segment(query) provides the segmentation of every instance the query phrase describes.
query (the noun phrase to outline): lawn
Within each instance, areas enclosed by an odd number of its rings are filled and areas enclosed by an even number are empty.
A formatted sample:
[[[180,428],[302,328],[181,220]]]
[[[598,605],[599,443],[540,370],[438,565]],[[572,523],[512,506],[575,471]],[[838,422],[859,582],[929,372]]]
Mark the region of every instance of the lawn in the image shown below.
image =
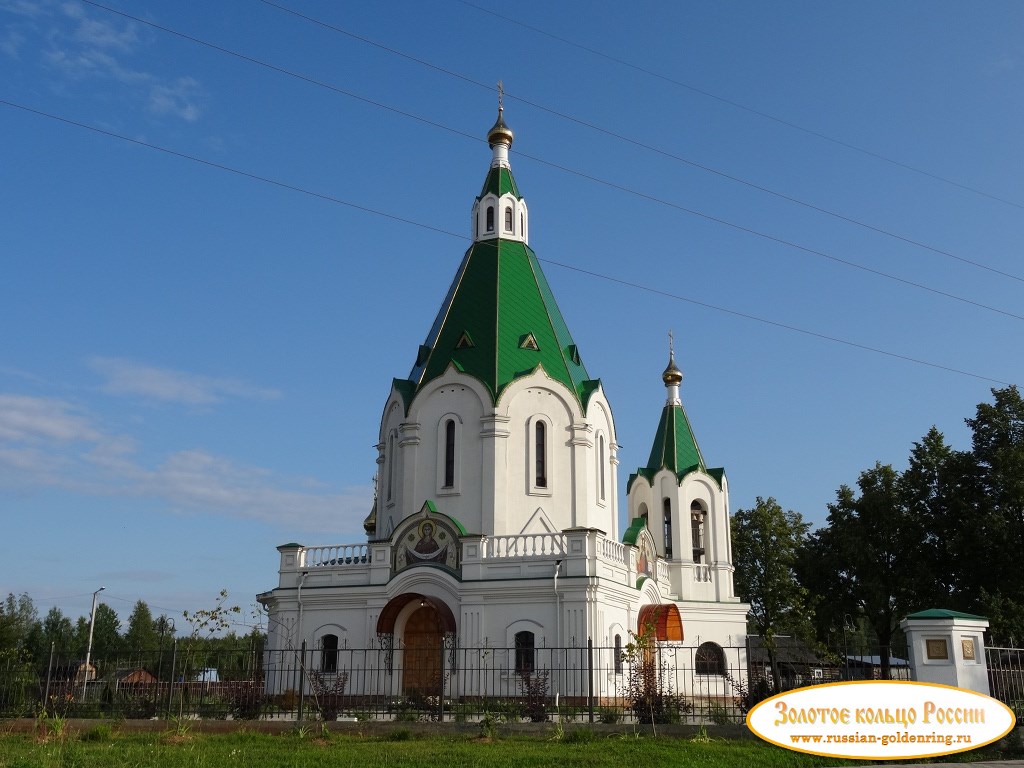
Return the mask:
[[[324,736],[317,730],[293,731],[276,735],[243,731],[229,734],[167,733],[119,733],[116,726],[100,725],[80,733],[48,734],[45,741],[31,734],[8,733],[0,736],[0,768],[70,768],[154,766],[173,768],[193,768],[258,765],[262,768],[328,768],[332,766],[414,768],[437,765],[446,768],[532,768],[536,766],[614,768],[631,765],[771,768],[836,765],[844,761],[786,751],[752,739],[738,740],[658,737],[629,734],[597,734],[583,729],[559,731],[553,727],[548,734],[525,736],[427,735],[400,728],[380,737],[335,733]]]

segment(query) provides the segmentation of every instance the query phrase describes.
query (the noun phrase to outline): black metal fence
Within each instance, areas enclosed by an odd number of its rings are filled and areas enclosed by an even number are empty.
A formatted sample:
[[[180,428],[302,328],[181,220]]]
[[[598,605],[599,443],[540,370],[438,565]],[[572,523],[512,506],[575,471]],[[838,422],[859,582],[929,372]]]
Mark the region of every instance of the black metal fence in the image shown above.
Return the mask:
[[[990,694],[1011,708],[1020,722],[1024,715],[1024,649],[992,647],[985,648]]]
[[[19,661],[0,653],[0,718],[31,717],[43,712],[68,717],[275,719],[285,720],[336,719],[411,721],[543,721],[556,718],[593,722],[740,722],[753,704],[778,690],[763,648],[704,645],[696,649],[663,644],[643,653],[631,648],[586,645],[566,648],[428,646],[379,643],[367,648],[297,648],[266,653],[252,646],[198,652],[182,640],[160,651],[84,661],[54,651],[45,662]],[[798,653],[781,652],[777,667],[782,689],[848,679],[882,678],[880,655],[863,651]],[[1024,649],[988,648],[991,693],[1021,713],[1024,704]],[[889,677],[910,678],[904,657],[892,652]]]
[[[725,722],[742,720],[748,705],[749,687],[745,648],[719,648],[713,653],[666,645],[642,654],[628,648],[586,646],[562,648],[462,648],[448,642],[437,647],[378,644],[369,648],[306,648],[261,652],[251,648],[195,653],[182,641],[160,652],[91,660],[89,665],[55,651],[44,664],[0,658],[0,717],[30,717],[45,712],[66,717],[287,719],[324,719],[466,721],[480,720],[543,721],[556,718],[596,722]]]

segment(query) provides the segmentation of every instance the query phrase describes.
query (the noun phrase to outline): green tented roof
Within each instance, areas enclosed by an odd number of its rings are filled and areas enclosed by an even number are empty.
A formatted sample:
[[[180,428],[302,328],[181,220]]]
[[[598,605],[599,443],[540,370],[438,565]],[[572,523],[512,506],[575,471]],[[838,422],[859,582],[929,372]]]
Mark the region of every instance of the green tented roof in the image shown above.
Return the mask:
[[[432,380],[442,375],[450,365],[482,382],[495,402],[508,383],[541,367],[550,378],[562,383],[574,393],[584,410],[591,394],[600,385],[589,377],[534,252],[523,242],[495,239],[473,243],[467,252],[409,376],[409,385],[398,385],[408,408],[412,396]],[[472,346],[458,344],[465,335],[472,339]],[[526,342],[531,336],[535,344]]]
[[[511,193],[516,199],[521,199],[516,183],[509,168],[503,166],[501,167],[492,167],[487,176],[479,196],[480,198],[490,193],[499,197],[507,193]]]
[[[721,488],[724,469],[718,468],[709,470],[706,466],[701,452],[693,434],[690,423],[683,407],[678,404],[666,404],[662,412],[647,465],[638,469],[628,480],[627,491],[637,477],[642,476],[652,483],[655,475],[664,468],[672,471],[680,480],[687,474],[694,471],[701,471],[713,477]]]

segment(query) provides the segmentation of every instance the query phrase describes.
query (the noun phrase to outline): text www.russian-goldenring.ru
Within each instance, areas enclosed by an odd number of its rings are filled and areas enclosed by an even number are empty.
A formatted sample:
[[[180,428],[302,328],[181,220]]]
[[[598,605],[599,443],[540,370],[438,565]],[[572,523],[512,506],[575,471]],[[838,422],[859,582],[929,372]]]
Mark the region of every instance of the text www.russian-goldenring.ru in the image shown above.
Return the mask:
[[[884,747],[894,744],[905,744],[909,743],[924,744],[942,744],[949,747],[955,744],[971,744],[971,736],[967,734],[913,734],[906,731],[899,733],[878,735],[874,734],[844,734],[790,735],[792,744],[878,744]]]

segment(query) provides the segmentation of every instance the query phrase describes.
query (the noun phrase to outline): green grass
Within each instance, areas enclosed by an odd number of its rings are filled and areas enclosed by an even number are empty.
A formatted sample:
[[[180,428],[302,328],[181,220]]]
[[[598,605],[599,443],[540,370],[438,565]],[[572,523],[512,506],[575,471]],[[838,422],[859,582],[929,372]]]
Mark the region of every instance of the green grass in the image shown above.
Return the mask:
[[[532,768],[536,766],[618,768],[624,765],[691,766],[710,768],[741,765],[745,768],[779,768],[836,765],[844,761],[786,751],[755,740],[712,740],[707,743],[692,739],[591,733],[586,736],[552,740],[553,728],[547,738],[522,736],[482,740],[468,736],[424,736],[406,731],[400,741],[388,736],[366,737],[335,733],[326,738],[314,732],[299,738],[293,733],[274,735],[243,732],[223,735],[125,734],[114,732],[110,738],[92,739],[73,734],[39,744],[32,735],[14,734],[0,735],[0,768],[150,768],[194,768],[259,765],[263,768],[316,768],[383,766],[387,768],[416,768],[441,765],[447,768]]]

